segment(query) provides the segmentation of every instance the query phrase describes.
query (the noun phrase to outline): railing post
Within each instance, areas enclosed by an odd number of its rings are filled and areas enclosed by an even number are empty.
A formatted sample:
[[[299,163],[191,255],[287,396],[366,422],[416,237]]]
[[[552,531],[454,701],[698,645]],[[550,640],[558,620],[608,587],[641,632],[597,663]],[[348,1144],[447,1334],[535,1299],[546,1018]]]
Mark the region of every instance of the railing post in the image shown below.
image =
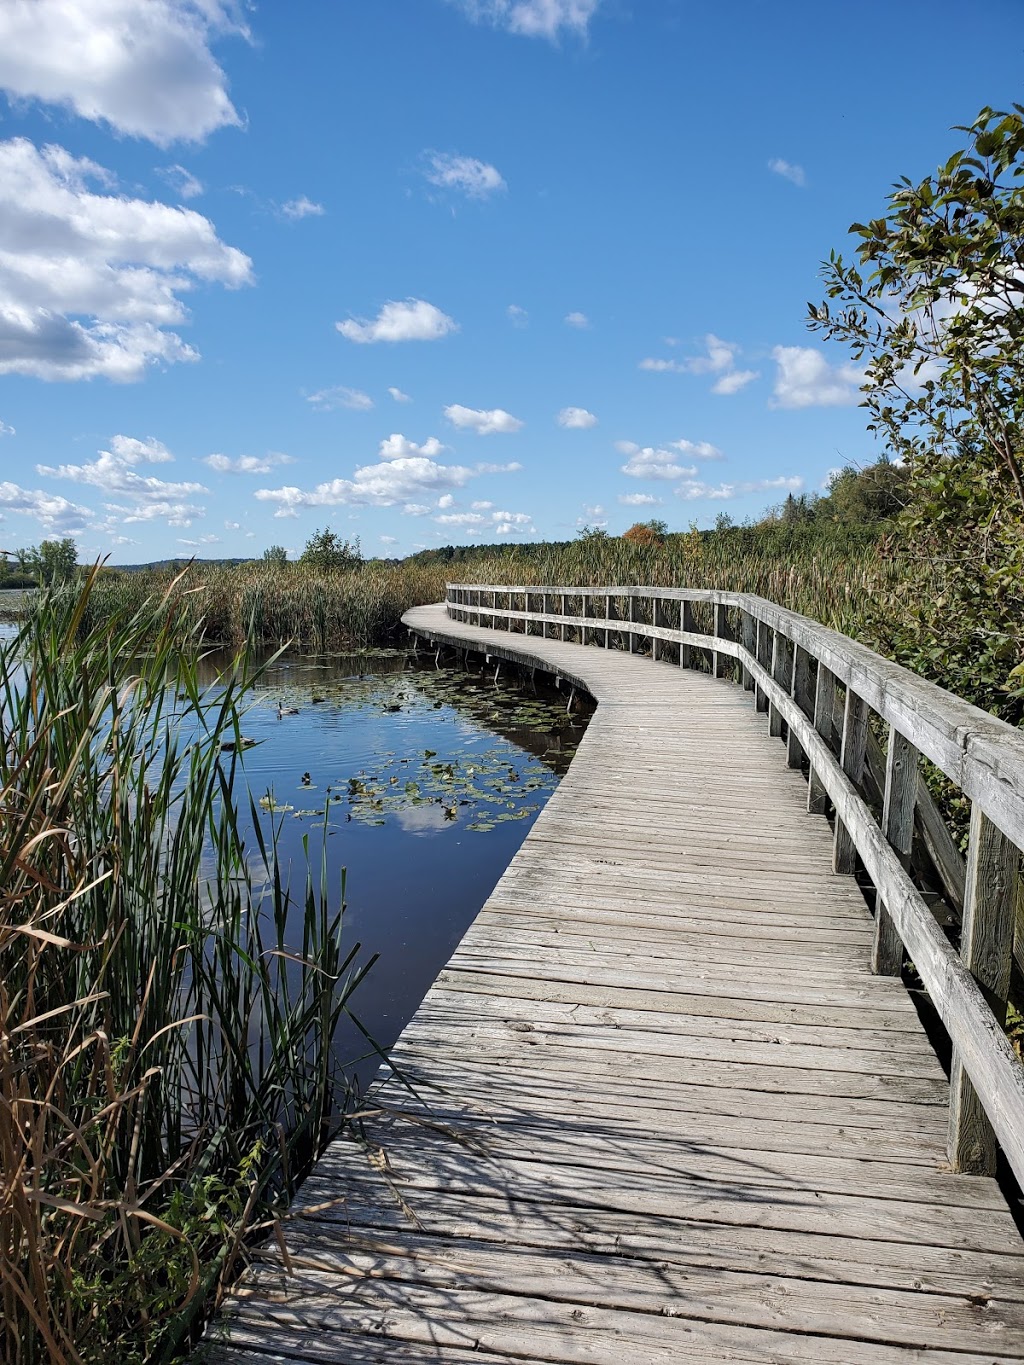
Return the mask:
[[[832,735],[832,718],[836,688],[835,678],[828,668],[819,661],[817,670],[813,722],[816,731],[828,746]],[[827,792],[812,763],[809,776],[807,807],[809,813],[823,815],[826,811],[828,799]]]
[[[688,600],[682,600],[681,605],[680,625],[683,632],[694,632],[693,603]],[[684,643],[680,647],[680,666],[686,668],[692,668],[693,648],[690,644]]]
[[[741,614],[741,643],[748,654],[754,655],[756,647],[756,630],[754,618],[750,613],[744,610]],[[751,691],[754,687],[754,678],[745,664],[741,666],[742,685],[745,691]]]
[[[844,771],[854,784],[858,784],[862,776],[866,747],[868,712],[867,704],[847,684],[840,761]],[[849,874],[854,872],[856,865],[856,847],[844,824],[837,814],[835,823],[833,857],[833,871],[838,874]]]
[[[664,615],[661,598],[652,597],[651,604],[652,626],[660,628],[664,625]],[[652,635],[652,660],[657,661],[662,657],[664,642],[659,638]]]
[[[882,828],[887,841],[897,854],[905,869],[909,869],[914,827],[914,816],[918,784],[918,751],[910,741],[894,728],[890,728],[886,765]],[[880,896],[876,900],[871,966],[876,974],[898,976],[902,970],[903,945],[895,926]]]
[[[587,606],[587,594],[585,588],[581,593],[581,617],[583,621],[581,628],[581,643],[585,646],[587,643],[587,627],[585,623],[588,615]]]
[[[607,594],[605,598],[605,614],[606,620],[611,620],[615,618],[615,611],[611,594]],[[610,648],[610,639],[611,633],[610,629],[606,627],[605,632],[605,649]]]
[[[756,657],[761,667],[768,671],[770,664],[769,654],[770,648],[768,637],[769,629],[766,623],[758,619],[756,625]],[[769,705],[767,695],[761,687],[755,683],[755,708],[757,712],[762,713],[768,710]]]
[[[1014,903],[1020,853],[975,803],[972,807],[962,928],[961,957],[985,994],[1000,1027],[1004,1024],[1009,986],[1014,925]],[[955,1171],[989,1175],[995,1172],[996,1146],[995,1136],[955,1048],[951,1065],[948,1146],[950,1164]]]
[[[567,627],[564,620],[566,613],[566,596],[564,593],[560,595],[560,614],[563,619],[560,625],[560,640],[565,642],[567,634]]]
[[[773,633],[771,661],[771,677],[780,687],[788,693],[791,687],[792,673],[792,657],[789,639],[776,629]],[[771,737],[782,737],[783,715],[774,704],[769,701],[769,733]]]
[[[810,659],[807,651],[794,643],[793,657],[791,695],[803,713],[807,713],[810,695]],[[792,768],[800,768],[804,756],[803,751],[794,728],[790,727],[788,737],[788,765]]]
[[[714,634],[716,638],[728,640],[733,639],[728,621],[726,605],[715,602],[714,607]],[[713,677],[722,678],[727,676],[727,670],[732,670],[732,658],[728,655],[713,649]]]
[[[628,599],[628,619],[632,626],[635,621],[635,597],[631,592]],[[633,630],[631,628],[628,633],[628,652],[631,653],[635,652],[635,638]]]

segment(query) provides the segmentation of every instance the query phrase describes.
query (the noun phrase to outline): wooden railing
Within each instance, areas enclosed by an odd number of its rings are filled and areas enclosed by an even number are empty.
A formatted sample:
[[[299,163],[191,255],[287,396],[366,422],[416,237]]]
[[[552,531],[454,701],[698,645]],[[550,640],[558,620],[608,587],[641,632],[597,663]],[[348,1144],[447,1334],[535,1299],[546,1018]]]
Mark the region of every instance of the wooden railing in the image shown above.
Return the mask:
[[[643,652],[736,681],[753,693],[756,709],[767,713],[769,733],[786,741],[789,766],[808,771],[808,811],[834,814],[834,870],[851,875],[859,862],[876,890],[871,966],[876,973],[900,975],[905,951],[922,980],[953,1044],[948,1147],[952,1169],[982,1174],[995,1171],[998,1141],[1019,1183],[1024,1186],[1024,1068],[1004,1033],[1014,945],[1015,898],[1024,836],[1024,734],[826,626],[752,595],[705,590],[629,587],[511,587],[500,585],[450,584],[446,604],[450,617],[482,626]],[[921,824],[922,812],[933,855],[961,918],[960,951],[953,947],[909,873],[916,816]],[[943,773],[971,800],[970,832],[966,868],[918,774],[922,756]],[[870,805],[872,771],[880,801]]]

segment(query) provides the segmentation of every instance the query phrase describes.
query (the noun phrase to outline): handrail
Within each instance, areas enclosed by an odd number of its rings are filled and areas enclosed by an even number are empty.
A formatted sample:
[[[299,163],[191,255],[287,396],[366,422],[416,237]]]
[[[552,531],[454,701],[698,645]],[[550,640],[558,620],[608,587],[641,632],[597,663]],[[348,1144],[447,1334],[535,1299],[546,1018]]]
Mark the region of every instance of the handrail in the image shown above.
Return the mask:
[[[655,660],[675,648],[680,666],[695,666],[706,656],[715,677],[732,677],[754,693],[756,708],[768,713],[769,732],[787,741],[789,766],[808,768],[808,811],[836,813],[833,865],[837,873],[854,873],[858,858],[877,891],[871,969],[898,976],[907,951],[953,1043],[948,1147],[952,1169],[985,1174],[995,1171],[997,1140],[1020,1184],[1024,1185],[1024,1070],[1004,1032],[1013,946],[1015,889],[1024,839],[1024,733],[834,630],[752,594],[699,589],[628,586],[522,586],[452,583],[446,589],[448,616],[480,625],[600,643],[636,651],[648,643]],[[952,947],[908,874],[922,755],[943,772],[971,799],[971,823],[964,892],[960,953]],[[860,791],[872,712],[888,726],[883,809],[879,822]]]

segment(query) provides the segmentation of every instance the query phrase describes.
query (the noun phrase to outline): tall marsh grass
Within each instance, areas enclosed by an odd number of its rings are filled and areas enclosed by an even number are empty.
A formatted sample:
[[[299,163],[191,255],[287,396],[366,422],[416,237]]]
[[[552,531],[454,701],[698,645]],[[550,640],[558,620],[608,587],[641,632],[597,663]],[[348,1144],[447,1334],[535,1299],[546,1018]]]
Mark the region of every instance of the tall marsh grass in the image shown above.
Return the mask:
[[[411,559],[395,564],[371,561],[354,570],[324,572],[299,564],[192,565],[177,581],[174,606],[189,629],[201,628],[207,643],[293,643],[297,648],[320,652],[401,643],[400,615],[412,606],[441,600],[449,580],[577,586],[600,584],[711,587],[754,592],[855,635],[864,625],[861,607],[867,598],[890,590],[900,580],[901,568],[893,558],[880,554],[877,535],[773,533],[739,527],[726,532],[672,535],[660,546],[637,545],[620,538],[589,537],[562,544],[529,544],[510,547],[506,552],[460,550],[452,561]],[[90,620],[134,609],[151,594],[168,590],[170,574],[137,572],[101,578],[90,604]]]
[[[341,939],[343,887],[329,887],[315,868],[294,895],[281,876],[271,834],[245,849],[236,809],[238,708],[254,676],[243,659],[213,687],[200,690],[196,668],[200,631],[175,587],[156,599],[98,610],[95,570],[78,590],[45,597],[13,640],[0,645],[0,1355],[6,1365],[168,1362],[185,1347],[241,1260],[253,1232],[271,1225],[335,1126],[346,1099],[330,1046],[355,984]]]

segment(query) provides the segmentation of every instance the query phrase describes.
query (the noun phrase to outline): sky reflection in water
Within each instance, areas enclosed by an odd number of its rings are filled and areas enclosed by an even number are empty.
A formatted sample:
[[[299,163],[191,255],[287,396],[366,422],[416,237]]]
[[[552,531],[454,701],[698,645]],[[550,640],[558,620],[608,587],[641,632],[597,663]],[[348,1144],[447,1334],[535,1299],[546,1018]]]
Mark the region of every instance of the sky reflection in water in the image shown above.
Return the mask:
[[[567,766],[586,725],[583,716],[566,717],[564,696],[551,689],[537,694],[510,681],[494,683],[492,670],[435,669],[433,662],[394,653],[340,658],[281,657],[262,677],[241,729],[256,745],[243,754],[244,769],[253,795],[280,826],[279,854],[291,871],[293,891],[300,896],[306,875],[302,836],[308,834],[311,860],[319,867],[326,807],[328,886],[340,888],[342,867],[347,869],[345,921],[349,946],[363,944],[357,964],[376,952],[381,956],[353,998],[353,1007],[367,1031],[383,1048],[393,1043],[492,890]],[[350,1057],[367,1047],[353,1030],[339,1041]]]

